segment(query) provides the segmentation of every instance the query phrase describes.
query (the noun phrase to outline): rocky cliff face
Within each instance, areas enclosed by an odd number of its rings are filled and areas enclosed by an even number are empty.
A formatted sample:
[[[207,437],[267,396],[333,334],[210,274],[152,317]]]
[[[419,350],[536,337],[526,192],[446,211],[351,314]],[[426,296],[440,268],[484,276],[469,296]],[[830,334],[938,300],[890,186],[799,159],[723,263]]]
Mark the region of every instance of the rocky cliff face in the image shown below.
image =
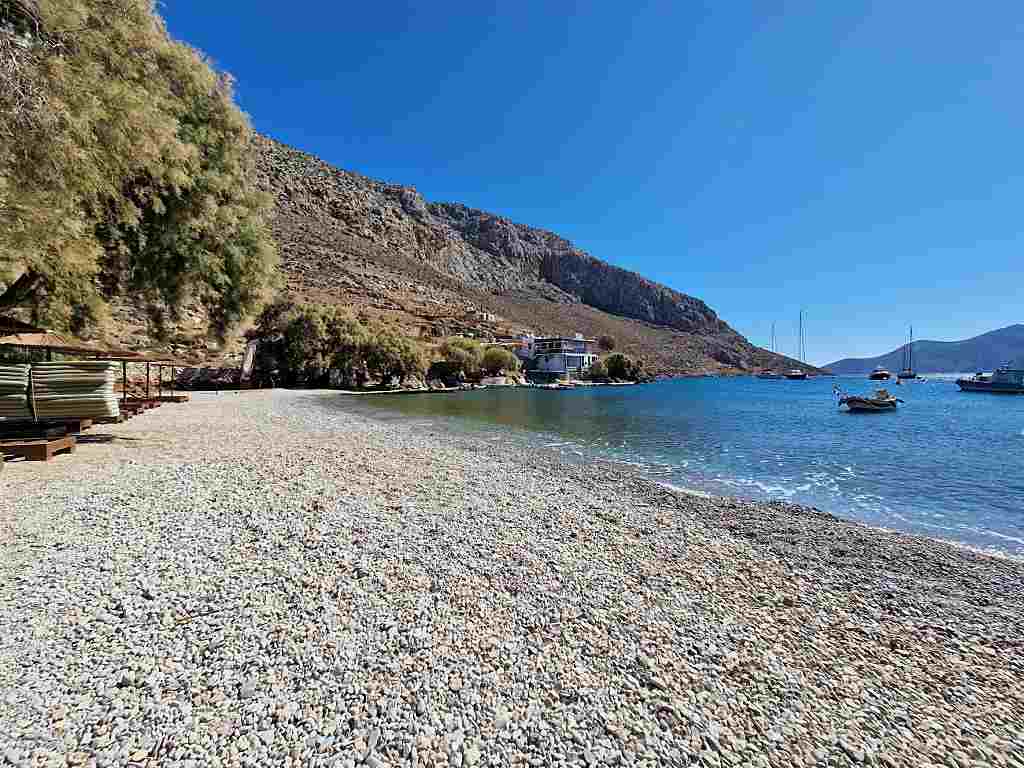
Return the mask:
[[[628,353],[644,356],[653,370],[664,372],[759,368],[792,364],[750,345],[703,302],[588,255],[558,235],[455,203],[429,203],[413,188],[374,180],[333,166],[268,138],[260,138],[258,166],[262,185],[276,200],[274,230],[282,254],[282,269],[289,291],[304,298],[338,303],[391,319],[411,332],[434,333],[464,330],[475,324],[496,333],[525,329],[548,333],[612,334]]]
[[[521,280],[520,288],[541,281],[546,281],[588,305],[618,315],[689,332],[721,332],[729,329],[704,302],[597,259],[578,249],[570,242],[554,233],[515,223],[501,217],[458,204],[431,204],[428,209],[436,222],[456,231],[476,251],[509,265],[509,276]]]

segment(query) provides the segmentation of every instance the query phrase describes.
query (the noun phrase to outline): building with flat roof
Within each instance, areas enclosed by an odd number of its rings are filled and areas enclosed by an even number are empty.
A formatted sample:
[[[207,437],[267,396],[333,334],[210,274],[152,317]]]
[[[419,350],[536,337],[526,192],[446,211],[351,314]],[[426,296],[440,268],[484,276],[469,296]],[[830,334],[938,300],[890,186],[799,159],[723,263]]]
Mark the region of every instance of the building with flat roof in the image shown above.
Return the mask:
[[[563,374],[577,374],[585,371],[599,358],[596,340],[584,338],[580,333],[571,338],[563,337],[540,337],[533,339],[530,350],[536,370],[548,373]]]

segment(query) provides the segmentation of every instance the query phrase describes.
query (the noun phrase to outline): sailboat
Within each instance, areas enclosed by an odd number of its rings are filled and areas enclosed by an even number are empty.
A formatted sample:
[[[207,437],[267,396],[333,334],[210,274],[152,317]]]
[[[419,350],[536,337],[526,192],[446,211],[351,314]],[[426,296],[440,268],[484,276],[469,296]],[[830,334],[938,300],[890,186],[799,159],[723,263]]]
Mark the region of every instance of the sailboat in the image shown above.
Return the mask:
[[[805,361],[805,340],[803,318],[804,311],[801,308],[799,318],[798,360],[803,364]],[[809,378],[807,372],[801,369],[792,369],[785,374],[785,378],[791,380],[805,380]]]
[[[758,379],[773,380],[777,380],[782,378],[782,375],[773,371],[762,371],[756,375]],[[773,321],[772,325],[771,338],[771,350],[773,354],[776,354],[776,347],[775,324]]]
[[[903,362],[903,368],[897,376],[898,381],[915,379],[919,378],[913,368],[913,328],[911,324],[909,331],[909,343],[904,347]]]

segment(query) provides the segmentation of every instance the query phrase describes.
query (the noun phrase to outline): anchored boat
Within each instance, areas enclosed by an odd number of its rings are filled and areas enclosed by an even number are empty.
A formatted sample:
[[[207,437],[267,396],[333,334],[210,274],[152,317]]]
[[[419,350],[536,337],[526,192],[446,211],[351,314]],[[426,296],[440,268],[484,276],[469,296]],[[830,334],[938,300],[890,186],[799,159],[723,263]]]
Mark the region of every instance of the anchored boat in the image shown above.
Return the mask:
[[[782,378],[782,375],[774,371],[763,371],[756,374],[757,378],[765,380],[777,380]],[[772,323],[771,338],[771,351],[773,354],[777,354],[776,346],[775,323]]]
[[[904,401],[894,396],[885,389],[878,389],[872,397],[865,397],[843,394],[839,398],[839,407],[846,406],[849,412],[877,412],[897,409],[897,403],[903,403]]]
[[[958,379],[956,383],[962,391],[999,393],[1004,394],[1024,394],[1024,369],[1010,368],[1012,363],[1008,362],[989,375],[980,372],[970,379]]]
[[[804,313],[802,308],[799,315],[799,332],[797,357],[800,363],[805,363],[806,353],[806,347],[804,325],[803,319]],[[801,369],[794,368],[785,373],[785,378],[789,380],[806,380],[810,377],[807,372]]]
[[[913,367],[913,327],[910,325],[909,334],[909,340],[904,349],[903,360],[903,368],[897,377],[897,381],[917,379],[918,377]]]
[[[868,376],[869,380],[889,380],[891,377],[891,373],[882,366],[878,366]]]

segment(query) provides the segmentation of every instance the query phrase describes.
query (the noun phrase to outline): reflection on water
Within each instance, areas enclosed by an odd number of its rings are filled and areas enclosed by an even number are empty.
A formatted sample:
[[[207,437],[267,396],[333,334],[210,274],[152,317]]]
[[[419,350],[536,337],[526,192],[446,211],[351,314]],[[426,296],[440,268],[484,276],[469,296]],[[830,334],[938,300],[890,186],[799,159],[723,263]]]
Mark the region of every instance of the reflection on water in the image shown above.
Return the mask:
[[[1007,552],[1024,553],[1024,398],[961,393],[948,381],[913,382],[900,387],[899,394],[906,402],[897,413],[854,415],[839,411],[831,394],[833,380],[767,381],[744,378],[679,380],[638,387],[582,388],[570,391],[491,389],[463,393],[381,396],[344,400],[344,408],[358,407],[376,414],[446,421],[450,426],[493,434],[497,425],[501,439],[545,445],[570,454],[594,455],[629,463],[663,482],[704,491],[759,499],[785,498],[874,524],[954,539]],[[857,377],[837,380],[850,391],[869,391],[870,385]]]

